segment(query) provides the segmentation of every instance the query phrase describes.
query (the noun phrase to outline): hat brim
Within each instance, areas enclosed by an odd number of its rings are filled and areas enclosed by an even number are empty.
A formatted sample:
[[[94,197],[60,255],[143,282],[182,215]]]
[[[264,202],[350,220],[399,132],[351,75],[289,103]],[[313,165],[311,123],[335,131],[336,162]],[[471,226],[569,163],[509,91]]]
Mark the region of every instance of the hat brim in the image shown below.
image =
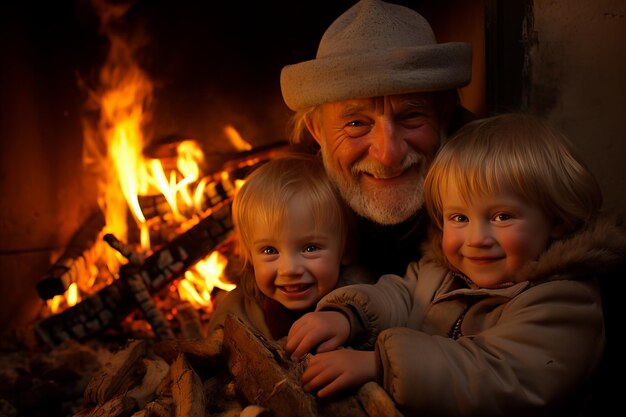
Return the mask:
[[[296,111],[324,103],[356,98],[374,97],[417,92],[440,91],[454,89],[467,85],[471,78],[471,45],[461,42],[452,42],[414,47],[395,48],[383,53],[379,51],[370,53],[347,56],[329,56],[286,66],[281,70],[280,81],[284,101],[289,108]]]

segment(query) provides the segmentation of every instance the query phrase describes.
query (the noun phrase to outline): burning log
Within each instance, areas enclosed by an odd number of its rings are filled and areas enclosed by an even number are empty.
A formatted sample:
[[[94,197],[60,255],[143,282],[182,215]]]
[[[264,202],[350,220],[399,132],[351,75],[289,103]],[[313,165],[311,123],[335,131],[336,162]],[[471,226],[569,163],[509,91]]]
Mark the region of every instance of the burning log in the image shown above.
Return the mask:
[[[138,196],[138,202],[142,212],[147,220],[159,217],[163,219],[168,215],[171,215],[171,208],[167,200],[163,194],[155,194],[157,195]]]
[[[224,177],[221,177],[215,181],[208,183],[204,190],[205,203],[210,207],[216,204],[225,198],[225,196],[232,195],[234,191],[233,185],[228,178],[228,176]]]
[[[64,294],[72,283],[77,282],[80,277],[88,276],[87,266],[94,264],[93,260],[99,257],[97,251],[99,247],[94,244],[105,225],[104,214],[100,210],[91,216],[81,227],[72,238],[65,251],[49,270],[46,276],[41,279],[37,286],[37,291],[42,300],[49,300],[55,296]],[[202,198],[200,210],[204,212],[214,211],[219,206],[230,201],[234,193],[234,186],[231,180],[240,179],[275,155],[285,151],[286,147],[282,142],[251,151],[238,154],[238,159],[229,163],[222,172],[209,177],[208,182],[202,191]],[[171,215],[171,208],[163,194],[150,196],[138,196],[139,204],[146,219],[151,219],[157,217],[164,218]],[[109,233],[104,239],[109,245],[119,251],[132,263],[138,263],[142,261],[141,257],[135,254],[126,246]]]
[[[105,221],[103,213],[99,211],[89,217],[88,219],[74,235],[61,257],[52,265],[47,274],[37,283],[37,291],[39,296],[44,300],[52,299],[54,296],[64,294],[72,283],[77,282],[80,277],[87,275],[87,267],[97,255],[92,252],[98,248],[94,244],[98,236],[105,225]]]
[[[129,262],[131,264],[135,265],[139,265],[143,262],[144,258],[136,253],[131,249],[130,245],[126,244],[118,239],[113,234],[109,233],[104,235],[103,240],[125,257]]]
[[[139,306],[144,316],[149,323],[155,334],[158,339],[173,339],[174,335],[168,322],[163,313],[159,310],[151,296],[149,289],[143,279],[137,266],[129,264],[122,267],[128,269],[128,272],[124,274],[121,272],[127,279],[135,300]]]
[[[232,230],[230,201],[224,201],[197,224],[174,239],[168,245],[148,256],[138,269],[138,273],[144,281],[147,291],[151,294],[158,292],[217,247],[221,242],[226,240]],[[68,339],[83,340],[93,336],[112,325],[119,322],[137,308],[136,298],[129,284],[127,273],[121,270],[119,279],[72,307],[60,313],[37,322],[34,327],[38,335],[48,344],[54,346]]]
[[[213,180],[207,183],[203,190],[200,210],[205,210],[218,204],[228,199],[233,195],[234,189],[233,185],[229,179],[230,175],[221,176],[215,175]],[[148,220],[158,218],[165,220],[172,215],[172,209],[164,194],[155,194],[157,195],[138,196],[139,205],[144,216]]]

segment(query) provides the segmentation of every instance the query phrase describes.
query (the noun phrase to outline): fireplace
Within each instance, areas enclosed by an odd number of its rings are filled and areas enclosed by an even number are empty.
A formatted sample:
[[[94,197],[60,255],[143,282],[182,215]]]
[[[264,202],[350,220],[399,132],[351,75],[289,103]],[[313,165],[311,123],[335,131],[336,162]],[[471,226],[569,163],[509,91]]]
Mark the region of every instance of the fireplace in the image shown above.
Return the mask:
[[[0,206],[4,214],[0,230],[0,333],[29,332],[33,325],[44,324],[45,341],[54,346],[66,337],[82,341],[80,334],[67,334],[68,316],[50,312],[47,297],[57,290],[41,283],[55,274],[73,243],[91,244],[107,217],[102,211],[102,166],[94,162],[94,157],[107,152],[103,129],[112,128],[116,121],[103,117],[103,96],[108,89],[101,72],[108,71],[109,79],[137,70],[144,83],[141,89],[134,84],[133,108],[142,114],[135,126],[142,136],[142,155],[171,165],[175,147],[188,141],[197,144],[203,155],[202,171],[227,195],[247,168],[281,150],[286,140],[285,126],[290,114],[280,95],[279,74],[283,65],[313,58],[322,33],[335,17],[352,5],[354,1],[304,2],[282,1],[241,5],[233,2],[210,2],[150,0],[125,1],[81,0],[66,2],[44,2],[35,11],[23,4],[11,4],[1,27],[4,63],[0,71],[2,84]],[[482,67],[483,3],[448,0],[435,5],[424,1],[421,9],[411,1],[394,1],[417,9],[432,21],[440,40],[465,40],[474,43],[475,61],[480,64],[463,96],[464,105],[481,114],[484,104]],[[116,235],[107,235],[109,246],[116,246],[129,264],[138,252],[126,252],[124,244],[141,242],[141,230],[128,210],[129,232],[118,241]],[[223,209],[217,202],[199,211],[199,223],[215,221],[211,216]],[[160,241],[160,249],[184,240],[190,226]],[[463,12],[452,22],[441,18],[452,7]],[[227,237],[220,235],[205,248],[208,253]],[[150,254],[133,266],[146,269],[145,262],[150,262]],[[117,325],[129,311],[122,310],[112,323]],[[117,47],[116,61],[112,62],[111,51]],[[220,175],[225,171],[232,175],[224,181]],[[174,271],[167,279],[178,277],[181,271]],[[153,332],[158,333],[158,323],[151,323]],[[112,90],[129,92],[118,85]],[[171,273],[174,263],[165,264]],[[138,297],[130,307],[137,309]]]
[[[31,323],[38,317],[42,304],[35,288],[97,206],[97,174],[85,167],[85,156],[92,151],[86,137],[97,128],[102,106],[93,96],[102,92],[101,72],[110,62],[111,43],[124,43],[132,53],[133,62],[150,83],[150,89],[140,97],[143,114],[140,125],[146,149],[166,148],[168,142],[191,139],[199,144],[205,156],[205,169],[212,173],[237,153],[224,127],[230,126],[255,149],[285,141],[285,124],[290,114],[281,99],[278,76],[283,65],[312,58],[323,31],[336,16],[351,5],[352,1],[319,3],[283,1],[242,6],[227,2],[212,3],[156,1],[114,2],[82,0],[58,4],[41,4],[36,14],[23,5],[12,5],[11,17],[3,27],[6,63],[2,68],[3,93],[1,206],[3,215],[0,262],[5,277],[2,281],[0,322],[6,331]],[[466,25],[465,36],[459,35],[459,25],[453,22],[448,30],[442,18],[447,7],[460,7],[461,2],[448,1],[436,7],[426,2],[420,11],[431,20],[440,39],[466,40],[476,38],[476,25]],[[480,94],[465,94],[464,100],[480,112]],[[464,8],[479,16],[484,12],[480,1]],[[482,87],[481,77],[475,72],[472,88]],[[121,65],[111,71],[129,70]],[[399,2],[417,8],[411,1]],[[475,53],[480,57],[483,50],[475,48]]]
[[[292,55],[297,43],[311,45],[301,36],[285,36],[283,32],[298,32],[295,23],[283,18],[293,13],[297,21],[298,11],[287,1],[283,9],[265,11],[279,20],[260,21],[260,5],[249,5],[246,14],[230,3],[213,5],[191,2],[176,3],[161,1],[118,2],[99,14],[92,1],[84,1],[42,6],[36,14],[18,4],[2,38],[8,52],[7,65],[3,66],[3,110],[2,159],[5,173],[2,180],[3,229],[1,264],[6,279],[2,280],[2,327],[10,329],[31,323],[39,313],[42,301],[35,290],[38,282],[62,254],[71,238],[88,220],[98,205],[96,187],[98,173],[85,166],[85,155],[103,150],[88,148],[103,144],[96,140],[89,144],[86,136],[95,131],[102,116],[98,101],[92,100],[102,86],[101,72],[109,59],[111,41],[124,43],[133,53],[133,62],[120,62],[111,71],[128,71],[129,64],[136,65],[150,84],[150,91],[134,91],[144,114],[140,122],[146,151],[158,154],[174,142],[193,138],[204,154],[205,174],[217,171],[228,159],[236,157],[237,150],[228,139],[226,127],[233,129],[254,148],[263,148],[285,140],[284,125],[289,113],[280,96],[278,77],[281,65],[301,57]],[[102,15],[124,14],[103,26]]]

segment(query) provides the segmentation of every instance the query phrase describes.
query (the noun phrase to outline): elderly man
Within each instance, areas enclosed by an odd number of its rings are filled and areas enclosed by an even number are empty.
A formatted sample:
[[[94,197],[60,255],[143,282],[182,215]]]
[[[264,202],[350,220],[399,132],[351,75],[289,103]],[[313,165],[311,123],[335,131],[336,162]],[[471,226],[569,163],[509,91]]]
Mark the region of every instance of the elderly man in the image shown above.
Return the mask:
[[[426,170],[443,139],[473,116],[460,106],[457,89],[469,83],[471,76],[471,47],[464,42],[438,43],[428,22],[416,12],[406,7],[375,0],[361,0],[334,21],[322,37],[315,59],[283,67],[280,79],[283,97],[288,107],[294,111],[291,141],[303,145],[313,137],[314,150],[319,148],[326,169],[347,202],[356,214],[359,237],[359,259],[375,277],[383,273],[404,274],[407,263],[420,257],[420,243],[425,234],[426,215],[422,209],[423,203],[422,187]]]

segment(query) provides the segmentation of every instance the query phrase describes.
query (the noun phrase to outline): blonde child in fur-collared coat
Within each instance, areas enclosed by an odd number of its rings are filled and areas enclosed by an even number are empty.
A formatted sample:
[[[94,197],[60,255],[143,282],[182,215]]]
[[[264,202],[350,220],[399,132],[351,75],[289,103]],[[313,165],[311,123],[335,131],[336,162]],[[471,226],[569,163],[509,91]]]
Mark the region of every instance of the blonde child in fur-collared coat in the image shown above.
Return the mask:
[[[232,216],[243,267],[237,287],[217,302],[216,310],[210,320],[208,334],[212,334],[222,328],[228,314],[233,314],[269,339],[279,340],[285,337],[292,323],[303,314],[314,310],[317,302],[334,288],[352,282],[346,267],[349,262],[348,237],[351,221],[350,215],[338,192],[326,174],[321,161],[312,155],[289,152],[274,158],[252,172],[238,191],[233,201]]]
[[[626,255],[626,232],[617,220],[601,213],[601,193],[596,180],[574,153],[565,138],[541,120],[527,114],[506,114],[472,122],[460,130],[439,152],[425,179],[425,199],[433,224],[433,238],[420,261],[410,264],[405,276],[383,275],[375,285],[354,285],[335,290],[321,300],[316,312],[305,315],[292,325],[285,348],[296,360],[311,351],[302,380],[305,389],[323,398],[373,380],[385,388],[405,415],[478,416],[580,415],[589,383],[601,360],[606,340],[602,304],[597,278],[607,275],[615,268],[623,266]],[[354,349],[336,349],[344,344]]]

